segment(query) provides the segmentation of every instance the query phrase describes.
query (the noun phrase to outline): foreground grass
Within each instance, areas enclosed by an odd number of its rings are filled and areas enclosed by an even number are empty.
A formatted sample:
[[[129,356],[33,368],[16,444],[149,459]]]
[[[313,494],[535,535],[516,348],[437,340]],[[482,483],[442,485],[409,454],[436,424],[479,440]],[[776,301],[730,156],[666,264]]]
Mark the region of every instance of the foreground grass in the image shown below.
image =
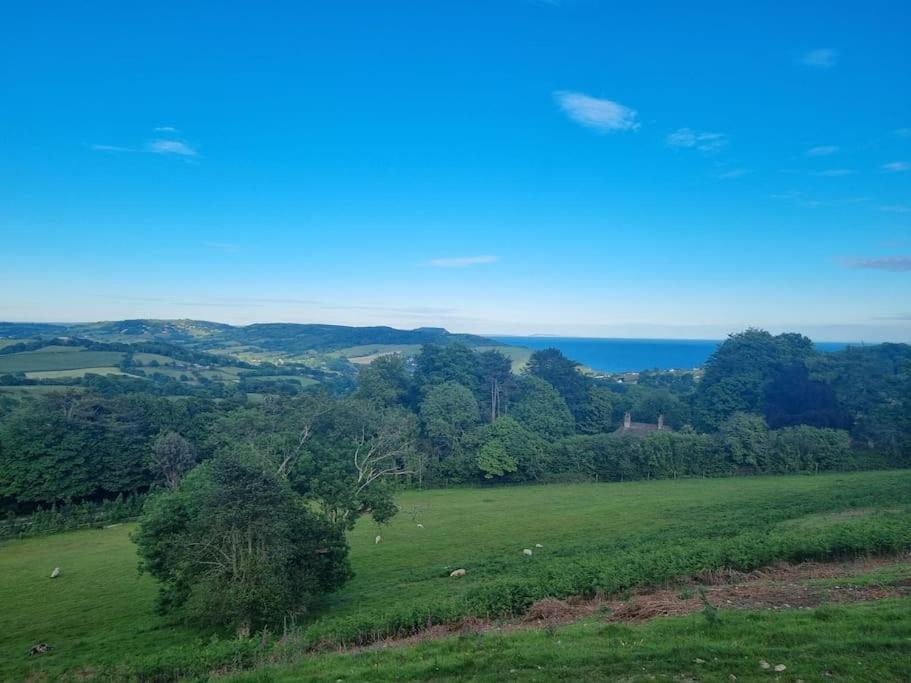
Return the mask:
[[[608,624],[594,618],[564,627],[453,637],[381,650],[312,656],[290,665],[264,667],[230,680],[240,683],[257,683],[269,681],[509,681],[608,680],[791,681],[908,681],[911,677],[911,598],[840,607],[824,607],[813,610],[749,612],[721,611],[713,624],[700,614],[685,617],[660,619],[637,625]],[[774,672],[775,665],[785,665],[783,672]]]
[[[911,545],[911,471],[805,476],[568,485],[410,492],[399,498],[400,514],[382,530],[365,520],[351,533],[351,560],[357,576],[342,590],[312,606],[303,646],[408,632],[427,607],[438,620],[474,613],[499,618],[541,594],[570,595],[587,586],[622,588],[721,566],[744,566],[780,559],[778,552],[791,553],[786,559],[893,550]],[[201,672],[225,653],[207,643],[211,636],[153,614],[154,582],[136,572],[137,561],[126,525],[109,529],[81,531],[0,544],[0,680],[20,680],[30,675],[114,671],[113,678],[132,672]],[[761,544],[781,531],[798,544],[782,549]],[[31,659],[25,655],[30,646],[42,640],[54,648],[49,654]],[[468,575],[459,581],[448,577],[453,568],[466,568]],[[47,576],[58,565],[63,575],[52,582]],[[522,548],[534,548],[533,557],[523,556]],[[383,543],[373,543],[378,532]]]

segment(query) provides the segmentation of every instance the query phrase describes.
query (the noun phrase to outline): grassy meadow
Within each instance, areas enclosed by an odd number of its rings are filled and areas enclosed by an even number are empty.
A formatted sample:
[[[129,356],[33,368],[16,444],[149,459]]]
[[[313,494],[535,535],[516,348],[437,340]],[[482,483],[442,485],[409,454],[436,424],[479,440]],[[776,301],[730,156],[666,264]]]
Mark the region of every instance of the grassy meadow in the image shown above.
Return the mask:
[[[594,589],[613,594],[646,584],[657,584],[722,566],[747,569],[775,562],[900,551],[911,546],[911,471],[888,471],[828,475],[460,489],[404,493],[399,499],[400,514],[385,528],[363,519],[351,535],[351,560],[356,576],[345,588],[315,604],[303,626],[302,643],[341,643],[408,633],[415,622],[456,620],[465,614],[497,619],[518,613],[543,594],[564,597]],[[183,661],[198,658],[212,636],[153,613],[154,582],[139,574],[129,524],[7,542],[0,545],[0,634],[0,679],[101,673],[126,664],[138,671],[194,670]],[[478,662],[498,655],[536,668],[549,651],[548,677],[566,666],[593,672],[620,670],[633,654],[646,653],[656,665],[671,646],[656,635],[679,626],[686,657],[730,663],[729,634],[704,635],[695,621],[685,619],[642,627],[641,641],[652,646],[598,661],[595,645],[572,641],[573,633],[603,640],[602,651],[614,639],[636,642],[639,627],[571,626],[566,632],[566,650],[543,634],[521,634],[508,643],[491,636],[467,643],[448,641],[402,652],[404,670],[414,679],[476,674],[453,659],[458,652],[476,652]],[[909,624],[895,617],[898,607],[859,609],[852,619],[813,621],[806,658],[837,630],[857,640],[869,615],[876,615],[886,640]],[[770,630],[743,647],[752,655],[770,647],[786,648],[790,641]],[[302,678],[329,676],[348,665],[329,658],[301,670]],[[781,616],[783,632],[799,631],[809,615]],[[741,615],[730,623],[734,633],[748,634],[752,617]],[[54,649],[41,657],[26,657],[27,648],[42,640]],[[398,667],[394,653],[361,657],[358,666],[376,656]],[[445,667],[435,677],[426,673],[434,661]],[[462,580],[448,577],[455,567],[468,571]],[[502,667],[477,676],[497,680]],[[59,565],[62,577],[50,580],[49,573]],[[531,558],[522,554],[523,547],[534,549]]]
[[[5,355],[0,355],[0,373],[60,371],[65,370],[76,370],[84,368],[102,368],[119,365],[124,354],[119,352],[101,351],[91,351],[70,347],[59,347],[49,346],[36,351],[23,352]]]

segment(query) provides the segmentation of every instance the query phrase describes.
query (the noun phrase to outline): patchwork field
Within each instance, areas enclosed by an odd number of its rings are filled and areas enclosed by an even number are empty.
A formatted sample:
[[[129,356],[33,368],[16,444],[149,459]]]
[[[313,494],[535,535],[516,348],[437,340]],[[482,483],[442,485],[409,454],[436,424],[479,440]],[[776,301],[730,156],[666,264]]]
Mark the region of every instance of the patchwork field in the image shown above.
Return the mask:
[[[23,352],[5,355],[0,355],[0,373],[31,372],[68,370],[109,367],[118,365],[123,357],[123,353],[106,351],[91,351],[70,347],[59,347],[49,346],[36,351]]]
[[[911,546],[911,471],[807,476],[539,486],[409,492],[399,497],[400,514],[385,528],[363,520],[351,534],[351,561],[357,576],[342,590],[316,604],[301,636],[301,647],[372,632],[378,637],[405,627],[404,614],[473,615],[488,620],[513,617],[545,594],[566,598],[593,584],[610,596],[645,585],[659,585],[727,566],[745,571],[777,562],[898,552]],[[198,664],[211,635],[153,614],[154,582],[136,572],[137,561],[127,525],[7,542],[0,546],[0,634],[0,680],[99,672],[128,664],[140,672]],[[801,634],[815,644],[800,655],[806,660],[832,636],[854,643],[865,628],[878,635],[870,643],[909,648],[907,611],[882,602],[882,607],[843,607],[850,616],[835,623],[803,614],[760,616],[762,620],[780,619],[781,637],[775,627],[749,639],[751,615],[724,616],[731,633],[708,632],[696,616],[644,627],[606,626],[598,620],[566,628],[566,636],[525,632],[508,641],[491,635],[444,641],[397,653],[362,654],[354,661],[319,657],[288,678],[363,680],[375,660],[405,667],[402,679],[444,678],[464,675],[499,681],[506,663],[538,680],[556,679],[562,665],[592,672],[618,670],[638,656],[658,662],[672,649],[691,671],[695,657],[711,663],[704,670],[721,673],[735,655],[729,640],[743,637],[743,657],[776,656]],[[620,640],[644,643],[601,660],[594,656]],[[40,640],[52,645],[52,651],[40,657],[26,657],[29,647]],[[468,571],[461,580],[448,577],[455,567]],[[47,578],[58,565],[63,573],[57,580]],[[351,665],[352,677],[337,673]]]
[[[117,367],[86,367],[76,369],[64,370],[30,371],[25,373],[26,378],[31,379],[58,379],[83,377],[87,374],[112,375],[122,375],[126,374]]]

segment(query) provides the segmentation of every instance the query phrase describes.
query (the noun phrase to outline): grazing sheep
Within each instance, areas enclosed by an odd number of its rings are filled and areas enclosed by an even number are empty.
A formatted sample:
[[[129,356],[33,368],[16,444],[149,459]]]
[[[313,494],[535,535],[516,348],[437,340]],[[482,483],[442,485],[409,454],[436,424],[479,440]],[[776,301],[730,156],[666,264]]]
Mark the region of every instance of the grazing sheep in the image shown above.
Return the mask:
[[[532,549],[526,548],[522,551],[525,556],[531,556],[533,553]]]
[[[462,577],[466,575],[466,570],[464,569],[456,569],[450,573],[450,577],[456,577],[454,578]]]
[[[417,528],[423,529],[424,527],[424,525],[420,523],[418,523],[417,526]]]
[[[51,579],[56,578],[60,576],[61,572],[60,568],[56,567],[52,572],[50,576]]]
[[[537,548],[543,548],[543,545],[539,543],[536,543],[535,546]]]
[[[43,654],[48,652],[52,649],[47,643],[41,642],[32,646],[29,650],[28,655],[33,656]]]
[[[377,535],[375,538],[375,544],[379,544],[382,542],[382,538],[381,535]]]

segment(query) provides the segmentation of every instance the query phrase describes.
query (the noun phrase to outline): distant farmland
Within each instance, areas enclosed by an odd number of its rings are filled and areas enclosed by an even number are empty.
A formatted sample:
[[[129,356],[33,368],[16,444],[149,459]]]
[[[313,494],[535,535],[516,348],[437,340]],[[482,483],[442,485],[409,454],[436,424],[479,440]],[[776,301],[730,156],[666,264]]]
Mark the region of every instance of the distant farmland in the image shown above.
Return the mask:
[[[108,368],[119,365],[124,354],[120,352],[104,351],[88,351],[81,349],[69,347],[46,347],[36,351],[31,351],[5,355],[0,355],[0,374],[8,373],[74,370],[89,368]]]

